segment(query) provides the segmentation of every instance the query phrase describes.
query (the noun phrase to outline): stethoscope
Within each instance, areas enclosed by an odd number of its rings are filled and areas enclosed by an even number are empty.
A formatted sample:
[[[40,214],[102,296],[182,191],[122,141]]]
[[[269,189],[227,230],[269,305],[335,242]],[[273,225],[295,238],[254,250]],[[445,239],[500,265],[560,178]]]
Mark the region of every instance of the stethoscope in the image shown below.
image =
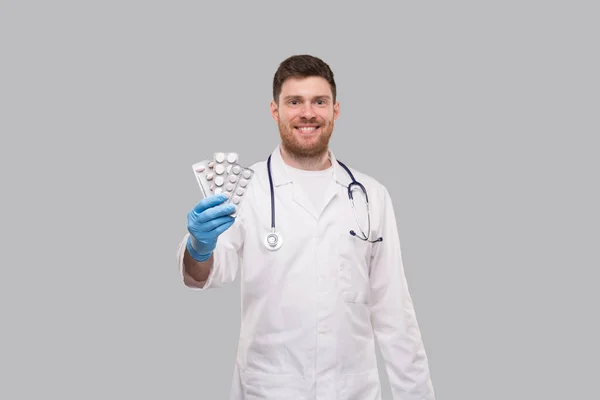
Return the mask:
[[[363,236],[358,235],[353,229],[349,231],[350,235],[354,236],[364,241],[371,243],[381,242],[384,238],[380,237],[375,240],[369,240],[371,228],[370,227],[370,213],[369,202],[367,192],[364,186],[354,178],[353,174],[345,164],[338,160],[337,161],[349,175],[352,181],[348,186],[348,196],[351,202],[357,225],[362,235]],[[271,172],[271,156],[269,156],[267,162],[267,167],[270,187],[271,207],[271,232],[267,234],[264,240],[264,244],[267,249],[273,251],[278,250],[283,245],[283,239],[280,233],[276,232],[275,223],[275,205],[273,184]],[[353,186],[357,186],[364,194],[366,202],[368,222],[368,234],[365,234],[362,230],[356,212],[352,190]]]

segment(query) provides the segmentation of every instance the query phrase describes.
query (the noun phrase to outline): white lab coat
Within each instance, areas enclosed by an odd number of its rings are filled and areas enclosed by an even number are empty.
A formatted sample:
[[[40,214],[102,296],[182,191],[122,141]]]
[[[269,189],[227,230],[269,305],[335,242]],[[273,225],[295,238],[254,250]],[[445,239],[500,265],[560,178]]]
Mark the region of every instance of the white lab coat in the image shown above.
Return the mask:
[[[347,191],[350,178],[330,151],[334,174],[321,210],[315,210],[309,198],[293,183],[280,154],[279,145],[272,154],[271,166],[275,195],[276,226],[284,241],[279,251],[267,251],[263,242],[271,227],[270,194],[266,160],[250,166],[255,172],[237,212],[237,220],[219,239],[214,255],[214,266],[206,282],[196,282],[182,270],[187,233],[178,248],[178,260],[186,285],[201,290],[220,287],[233,282],[239,269],[241,276],[241,327],[230,400],[284,399],[355,400],[381,400],[381,394],[374,339],[378,340],[384,358],[394,400],[435,400],[427,359],[404,273],[398,231],[391,198],[386,188],[376,180],[351,168],[356,179],[367,188],[371,209],[371,240],[383,236],[383,242],[367,243],[349,234],[350,229],[359,232]],[[356,197],[356,207],[365,211],[361,198]],[[360,215],[364,231],[367,225],[364,211]]]

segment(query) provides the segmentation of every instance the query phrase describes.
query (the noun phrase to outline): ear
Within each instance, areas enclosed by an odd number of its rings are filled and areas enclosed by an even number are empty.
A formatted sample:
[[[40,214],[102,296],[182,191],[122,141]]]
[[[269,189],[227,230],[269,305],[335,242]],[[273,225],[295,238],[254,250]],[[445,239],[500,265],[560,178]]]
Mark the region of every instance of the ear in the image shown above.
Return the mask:
[[[340,111],[340,105],[339,101],[334,104],[334,122],[339,117]]]
[[[279,123],[279,114],[278,107],[275,101],[273,100],[271,100],[270,105],[270,109],[272,118],[278,123]]]

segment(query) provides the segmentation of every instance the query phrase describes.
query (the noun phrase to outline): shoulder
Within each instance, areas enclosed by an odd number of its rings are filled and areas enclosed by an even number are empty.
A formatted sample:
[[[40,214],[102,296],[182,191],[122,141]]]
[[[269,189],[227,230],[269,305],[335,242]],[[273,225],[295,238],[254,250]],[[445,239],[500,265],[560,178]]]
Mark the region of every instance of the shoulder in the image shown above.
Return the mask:
[[[252,170],[256,173],[266,173],[267,169],[267,162],[266,160],[263,160],[252,163],[246,167]]]
[[[379,180],[373,176],[355,168],[350,165],[351,164],[344,163],[352,173],[356,181],[364,186],[368,193],[369,201],[376,200],[385,201],[389,194],[387,187]]]
[[[395,213],[392,199],[387,187],[379,180],[373,176],[350,166],[349,164],[345,164],[354,176],[355,180],[365,188],[368,198],[371,215],[371,226],[375,232],[379,232],[380,228],[391,218],[394,219]]]

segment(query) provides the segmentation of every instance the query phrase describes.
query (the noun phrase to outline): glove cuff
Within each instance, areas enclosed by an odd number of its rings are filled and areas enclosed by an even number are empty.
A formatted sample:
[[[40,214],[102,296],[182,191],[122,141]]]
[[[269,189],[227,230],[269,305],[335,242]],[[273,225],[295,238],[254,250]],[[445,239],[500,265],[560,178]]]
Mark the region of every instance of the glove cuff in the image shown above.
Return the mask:
[[[192,258],[199,262],[203,262],[209,259],[212,254],[212,252],[211,252],[207,254],[199,254],[193,247],[191,234],[188,238],[186,246],[187,249]]]

